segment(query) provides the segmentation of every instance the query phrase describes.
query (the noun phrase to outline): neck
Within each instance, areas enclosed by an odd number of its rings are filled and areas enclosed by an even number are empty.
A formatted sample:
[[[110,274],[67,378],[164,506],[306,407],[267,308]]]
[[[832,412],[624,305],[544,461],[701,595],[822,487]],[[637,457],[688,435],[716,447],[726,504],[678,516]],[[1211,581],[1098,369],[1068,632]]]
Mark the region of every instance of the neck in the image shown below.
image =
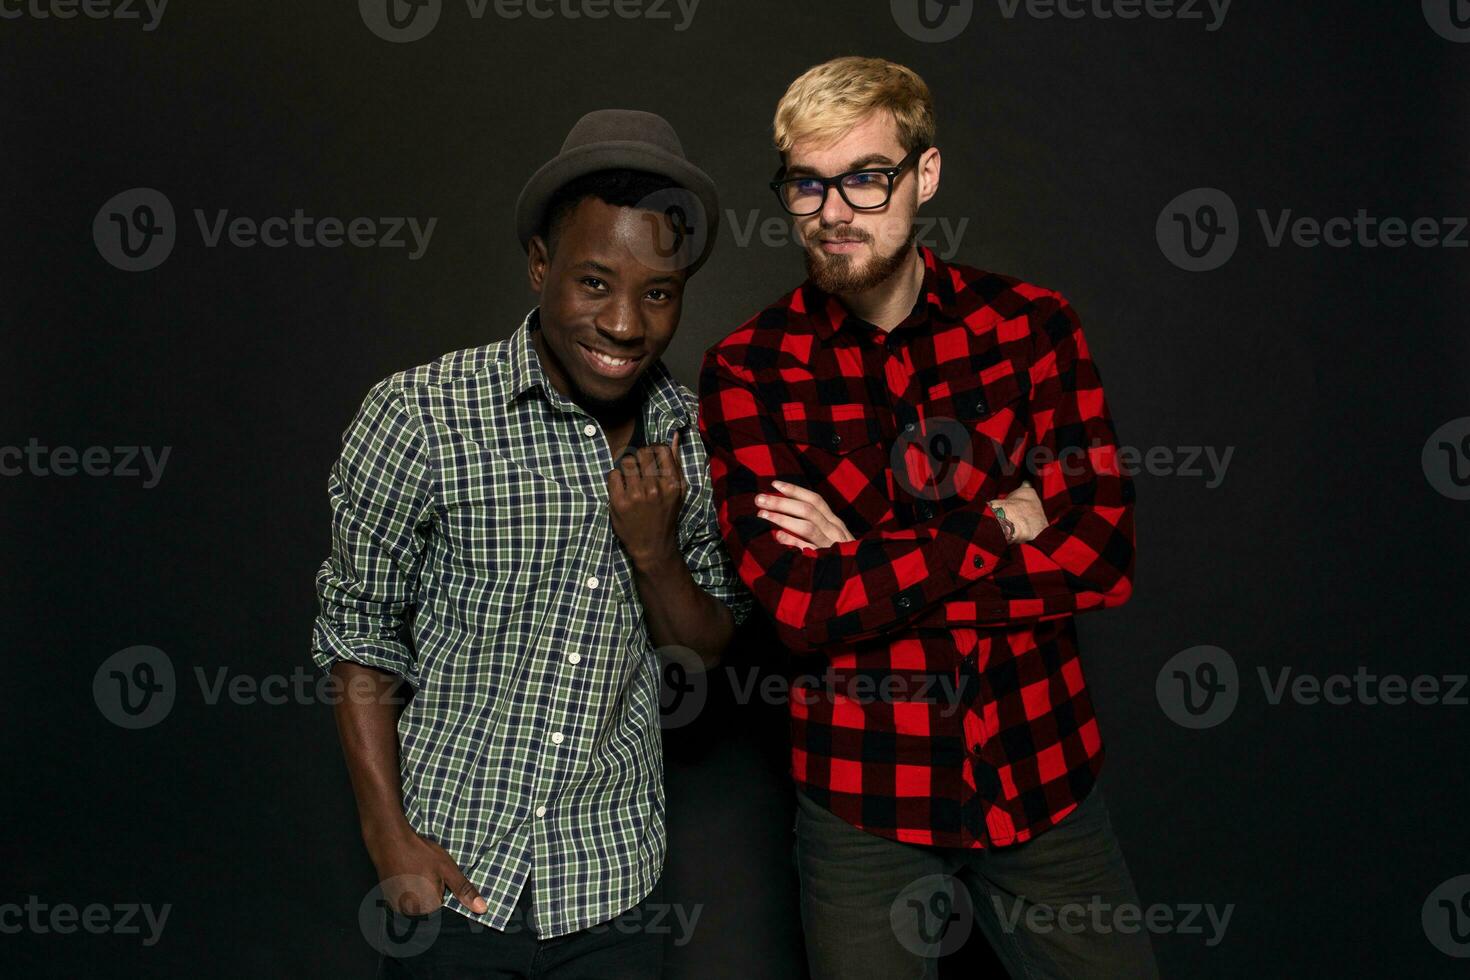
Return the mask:
[[[539,329],[532,333],[532,346],[540,363],[543,374],[554,389],[586,411],[606,429],[616,429],[633,420],[635,413],[641,411],[642,384],[635,385],[626,397],[616,402],[602,402],[589,398],[571,382],[569,375],[544,340],[543,331]]]
[[[837,297],[851,313],[887,332],[891,331],[908,316],[914,306],[923,283],[925,267],[917,247],[911,247],[909,261],[883,281],[863,291],[841,294]]]

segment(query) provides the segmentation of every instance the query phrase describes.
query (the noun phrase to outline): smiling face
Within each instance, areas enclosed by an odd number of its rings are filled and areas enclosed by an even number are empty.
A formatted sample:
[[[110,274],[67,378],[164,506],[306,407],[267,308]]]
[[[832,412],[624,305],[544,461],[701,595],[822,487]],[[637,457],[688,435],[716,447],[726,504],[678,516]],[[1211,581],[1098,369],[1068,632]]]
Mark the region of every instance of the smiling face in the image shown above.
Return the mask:
[[[585,197],[557,224],[551,248],[541,236],[532,237],[529,249],[529,274],[532,287],[540,296],[537,350],[549,380],[559,391],[590,410],[614,406],[628,397],[644,374],[667,348],[679,323],[686,272],[651,268],[638,258],[659,255],[661,215],[632,207],[611,205],[595,197]]]
[[[820,212],[792,219],[805,250],[809,277],[824,291],[838,295],[861,292],[883,283],[905,266],[912,252],[914,221],[919,206],[933,196],[938,186],[940,166],[939,151],[929,146],[895,181],[888,204],[875,210],[860,210],[850,207],[834,187],[829,190]],[[875,110],[835,140],[820,144],[810,140],[797,140],[786,155],[785,177],[828,177],[858,169],[895,167],[907,156],[892,112]]]

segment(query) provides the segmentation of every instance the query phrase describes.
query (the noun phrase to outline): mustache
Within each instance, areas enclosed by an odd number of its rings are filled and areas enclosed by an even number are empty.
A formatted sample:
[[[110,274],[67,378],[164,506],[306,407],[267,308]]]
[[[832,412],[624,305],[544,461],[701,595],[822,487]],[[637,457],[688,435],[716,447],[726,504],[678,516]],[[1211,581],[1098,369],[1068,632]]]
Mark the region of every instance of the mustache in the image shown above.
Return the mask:
[[[869,233],[849,224],[829,227],[821,227],[807,240],[815,242],[842,240],[870,243],[873,241],[873,236]]]

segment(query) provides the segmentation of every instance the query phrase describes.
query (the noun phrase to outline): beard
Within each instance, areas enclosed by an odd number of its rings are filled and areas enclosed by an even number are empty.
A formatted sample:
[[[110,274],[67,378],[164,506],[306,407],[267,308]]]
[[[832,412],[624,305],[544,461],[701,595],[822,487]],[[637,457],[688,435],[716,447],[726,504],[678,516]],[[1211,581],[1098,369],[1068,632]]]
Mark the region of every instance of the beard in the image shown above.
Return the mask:
[[[855,268],[852,256],[844,254],[834,255],[821,251],[819,240],[807,245],[804,250],[808,278],[821,290],[830,295],[840,295],[864,292],[881,284],[900,271],[908,261],[916,241],[916,229],[911,228],[905,240],[889,254],[877,254],[864,266]],[[873,241],[871,236],[847,226],[828,230],[835,237],[849,237],[855,234],[862,235],[862,241],[866,243]]]

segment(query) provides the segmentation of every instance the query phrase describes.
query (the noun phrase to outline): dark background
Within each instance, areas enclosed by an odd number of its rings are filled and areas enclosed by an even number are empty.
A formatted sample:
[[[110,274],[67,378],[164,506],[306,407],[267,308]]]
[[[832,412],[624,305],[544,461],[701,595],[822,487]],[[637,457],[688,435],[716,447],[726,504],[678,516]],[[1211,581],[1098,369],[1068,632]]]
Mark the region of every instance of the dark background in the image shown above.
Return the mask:
[[[193,669],[261,678],[306,666],[315,570],[329,549],[325,481],[343,429],[373,381],[442,353],[506,337],[532,303],[510,215],[519,188],[585,110],[616,105],[665,113],[740,219],[772,217],[770,115],[786,84],[807,66],[841,53],[880,54],[916,68],[937,96],[944,183],[925,213],[970,221],[957,259],[1063,290],[1081,313],[1126,445],[1236,447],[1225,480],[1139,474],[1137,589],[1128,606],[1082,620],[1084,655],[1107,741],[1109,802],[1144,903],[1236,905],[1223,943],[1177,934],[1154,937],[1166,977],[1460,975],[1464,966],[1429,943],[1419,915],[1431,890],[1470,869],[1465,706],[1268,704],[1255,672],[1464,674],[1468,503],[1436,493],[1419,463],[1429,433],[1470,411],[1464,302],[1470,289],[1466,250],[1267,247],[1254,211],[1437,218],[1470,213],[1465,174],[1470,49],[1431,32],[1417,0],[1362,4],[1237,1],[1218,32],[1197,21],[1006,18],[988,1],[956,40],[923,44],[900,32],[883,0],[703,1],[686,31],[672,21],[473,18],[451,1],[431,36],[393,45],[371,34],[352,3],[175,3],[152,33],[135,21],[0,19],[0,445],[172,446],[163,480],[20,475],[0,479],[7,673],[0,902],[172,904],[159,944],[119,935],[0,935],[0,958],[22,976],[368,976],[376,958],[357,929],[356,904],[373,883],[328,706],[204,703]],[[669,737],[670,899],[704,906],[692,943],[671,951],[668,976],[801,977],[782,709],[717,706]],[[691,385],[702,350],[801,277],[797,249],[734,244],[729,227],[693,287],[668,362]],[[203,247],[192,209],[246,215],[438,217],[428,250]],[[1238,253],[1217,272],[1185,273],[1161,254],[1154,222],[1170,198],[1202,185],[1229,192],[1245,224]],[[128,732],[104,719],[92,697],[92,676],[111,653],[141,643],[166,651],[182,678],[179,700],[162,724]],[[160,189],[178,212],[179,242],[161,267],[131,274],[105,263],[91,237],[92,218],[111,196],[135,186]],[[1171,655],[1202,643],[1229,650],[1242,674],[1240,705],[1224,724],[1196,732],[1170,722],[1155,696],[1155,679]],[[981,975],[978,932],[948,973]],[[770,656],[747,635],[736,657]]]

